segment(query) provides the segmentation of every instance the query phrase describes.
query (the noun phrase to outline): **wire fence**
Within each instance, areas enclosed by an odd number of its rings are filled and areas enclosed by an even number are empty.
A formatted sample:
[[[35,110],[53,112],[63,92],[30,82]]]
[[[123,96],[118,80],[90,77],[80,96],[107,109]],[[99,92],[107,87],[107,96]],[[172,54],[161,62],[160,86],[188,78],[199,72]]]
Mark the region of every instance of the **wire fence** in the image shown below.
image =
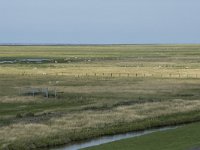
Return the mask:
[[[182,73],[162,73],[164,74],[158,73],[153,74],[149,73],[83,73],[77,74],[61,72],[53,73],[33,73],[35,74],[27,73],[24,72],[19,74],[21,76],[67,76],[80,78],[83,77],[107,77],[114,78],[118,77],[137,78],[200,78],[200,74],[196,74],[192,73],[190,74]]]

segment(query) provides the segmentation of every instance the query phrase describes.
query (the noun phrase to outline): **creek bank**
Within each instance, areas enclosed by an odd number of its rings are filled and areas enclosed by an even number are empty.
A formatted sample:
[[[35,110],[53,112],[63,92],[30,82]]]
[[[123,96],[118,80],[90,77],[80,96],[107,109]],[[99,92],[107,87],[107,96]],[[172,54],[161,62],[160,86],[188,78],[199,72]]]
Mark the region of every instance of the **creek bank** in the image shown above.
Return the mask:
[[[130,138],[137,137],[149,134],[156,132],[169,130],[174,129],[175,129],[179,126],[174,126],[169,127],[166,127],[154,129],[147,130],[141,131],[129,132],[127,133],[114,135],[104,136],[90,140],[76,143],[72,144],[69,144],[65,146],[58,148],[50,149],[53,150],[76,150],[84,148],[86,148],[99,145],[108,143],[121,140],[124,139]]]

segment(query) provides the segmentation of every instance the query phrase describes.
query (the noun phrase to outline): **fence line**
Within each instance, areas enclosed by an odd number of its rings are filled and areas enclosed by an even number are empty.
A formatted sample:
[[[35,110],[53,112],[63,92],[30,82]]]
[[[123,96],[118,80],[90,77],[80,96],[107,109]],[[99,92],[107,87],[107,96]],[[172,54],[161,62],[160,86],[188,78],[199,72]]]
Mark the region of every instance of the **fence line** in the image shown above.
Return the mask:
[[[165,74],[161,73],[160,74],[158,73],[154,74],[150,73],[118,73],[99,73],[93,72],[95,73],[72,74],[63,72],[51,73],[42,73],[38,74],[36,73],[34,74],[23,72],[17,75],[23,76],[27,76],[31,77],[38,76],[62,76],[79,77],[77,78],[86,77],[112,77],[110,78],[119,77],[123,77],[145,78],[177,78],[200,78],[200,74],[186,74],[176,73],[178,74],[166,73]],[[3,74],[1,75],[5,75],[7,74]]]

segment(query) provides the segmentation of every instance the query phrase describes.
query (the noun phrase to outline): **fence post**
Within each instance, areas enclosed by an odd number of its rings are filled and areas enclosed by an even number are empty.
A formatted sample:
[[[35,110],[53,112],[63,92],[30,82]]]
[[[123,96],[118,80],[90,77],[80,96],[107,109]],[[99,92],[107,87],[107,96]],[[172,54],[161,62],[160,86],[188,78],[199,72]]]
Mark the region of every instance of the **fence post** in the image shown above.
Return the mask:
[[[21,96],[21,87],[19,90],[19,96]]]
[[[33,92],[33,97],[35,97],[35,94],[33,89],[32,94]]]
[[[46,97],[49,98],[49,95],[48,88],[46,88]]]
[[[56,88],[54,92],[55,96],[55,100],[57,96]]]

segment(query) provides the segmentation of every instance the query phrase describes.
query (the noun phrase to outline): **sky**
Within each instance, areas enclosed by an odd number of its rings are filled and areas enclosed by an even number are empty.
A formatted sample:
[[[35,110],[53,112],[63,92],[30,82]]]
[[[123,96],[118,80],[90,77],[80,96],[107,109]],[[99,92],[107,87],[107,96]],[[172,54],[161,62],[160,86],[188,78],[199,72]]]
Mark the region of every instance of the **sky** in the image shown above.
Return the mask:
[[[152,44],[195,43],[200,43],[200,0],[0,0],[0,43],[28,43],[37,44],[41,43],[62,44]]]

